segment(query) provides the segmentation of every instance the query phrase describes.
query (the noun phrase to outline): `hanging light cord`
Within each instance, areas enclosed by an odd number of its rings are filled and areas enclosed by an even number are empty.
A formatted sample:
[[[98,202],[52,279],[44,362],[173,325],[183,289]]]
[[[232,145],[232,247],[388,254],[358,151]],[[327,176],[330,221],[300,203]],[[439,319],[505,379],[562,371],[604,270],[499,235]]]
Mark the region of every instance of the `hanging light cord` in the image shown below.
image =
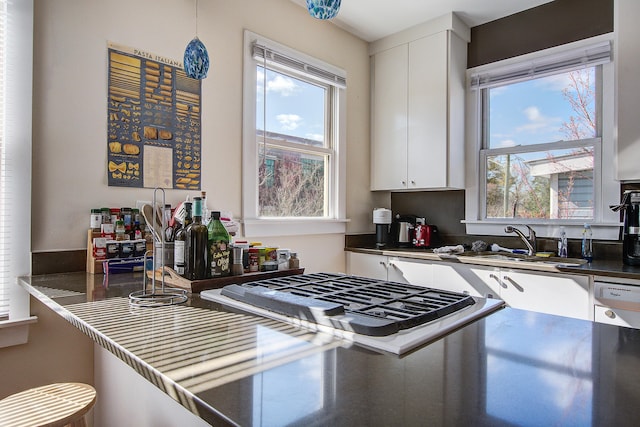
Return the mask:
[[[196,12],[195,14],[196,18],[196,39],[198,36],[198,0],[196,0]]]

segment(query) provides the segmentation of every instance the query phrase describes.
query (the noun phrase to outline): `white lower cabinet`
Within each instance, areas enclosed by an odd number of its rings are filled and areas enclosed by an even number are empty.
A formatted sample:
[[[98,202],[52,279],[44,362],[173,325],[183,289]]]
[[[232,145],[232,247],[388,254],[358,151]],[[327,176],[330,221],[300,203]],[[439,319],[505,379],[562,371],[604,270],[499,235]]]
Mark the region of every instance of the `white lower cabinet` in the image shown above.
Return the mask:
[[[388,280],[402,283],[406,283],[414,285],[429,287],[433,287],[433,266],[430,261],[393,257],[389,257]]]
[[[347,270],[348,274],[412,284],[459,292],[478,297],[501,298],[509,307],[593,321],[593,308],[590,302],[589,276],[506,269],[465,264],[403,258],[369,254],[347,252]]]
[[[347,252],[347,274],[352,275],[371,278],[381,280],[387,280],[388,258],[387,256],[352,252]]]
[[[510,307],[586,320],[592,320],[589,292],[589,276],[559,274],[547,274],[535,272],[526,272],[504,269],[500,269],[500,296]]]
[[[432,286],[433,279],[432,268],[431,264],[427,261],[371,254],[367,254],[351,252],[347,252],[347,274],[377,279],[424,286]]]
[[[499,287],[496,279],[499,273],[497,268],[474,266],[463,264],[440,262],[434,262],[433,265],[434,288],[464,293],[472,296],[483,297],[498,298],[499,292]]]

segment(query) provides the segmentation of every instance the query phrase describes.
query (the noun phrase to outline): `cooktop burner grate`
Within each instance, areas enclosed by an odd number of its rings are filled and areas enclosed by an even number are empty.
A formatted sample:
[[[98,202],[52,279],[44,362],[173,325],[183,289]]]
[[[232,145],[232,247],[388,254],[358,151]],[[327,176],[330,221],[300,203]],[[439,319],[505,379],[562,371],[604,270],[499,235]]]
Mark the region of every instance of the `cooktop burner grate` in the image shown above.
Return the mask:
[[[263,280],[239,285],[229,285],[222,289],[222,295],[255,306],[290,316],[368,335],[381,336],[391,334],[403,329],[408,329],[440,318],[474,304],[475,300],[470,296],[458,293],[410,285],[359,277],[328,273],[316,273]]]

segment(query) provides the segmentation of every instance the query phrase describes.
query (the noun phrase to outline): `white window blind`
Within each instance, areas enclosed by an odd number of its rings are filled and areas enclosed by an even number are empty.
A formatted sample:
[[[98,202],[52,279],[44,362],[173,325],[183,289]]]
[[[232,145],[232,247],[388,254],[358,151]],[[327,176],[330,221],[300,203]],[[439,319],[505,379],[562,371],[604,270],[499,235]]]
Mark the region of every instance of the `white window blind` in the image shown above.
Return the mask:
[[[9,286],[11,282],[10,272],[11,254],[8,240],[8,205],[9,207],[8,183],[11,179],[11,175],[10,162],[7,155],[8,154],[5,131],[5,90],[6,86],[5,82],[6,68],[6,34],[7,6],[5,0],[0,0],[0,320],[4,320],[8,318],[9,312],[9,295],[10,291]]]
[[[474,73],[470,77],[470,89],[480,89],[514,83],[521,81],[552,75],[564,71],[569,71],[604,64],[611,61],[611,44],[608,40],[588,46],[540,57],[534,60],[516,63],[497,68],[492,68],[491,71]]]
[[[31,187],[33,64],[33,20],[34,0],[11,1],[7,0],[0,0],[0,306],[0,332],[0,346],[23,342],[27,335],[20,337],[12,333],[18,329],[26,332],[27,328],[14,325],[29,318],[29,294],[17,284],[17,277],[30,274],[31,260]]]
[[[296,72],[310,75],[325,83],[344,89],[346,88],[346,77],[340,73],[327,69],[327,66],[318,66],[307,61],[293,58],[282,52],[256,43],[253,43],[253,55],[256,60],[265,60],[269,63],[277,64],[290,70]]]

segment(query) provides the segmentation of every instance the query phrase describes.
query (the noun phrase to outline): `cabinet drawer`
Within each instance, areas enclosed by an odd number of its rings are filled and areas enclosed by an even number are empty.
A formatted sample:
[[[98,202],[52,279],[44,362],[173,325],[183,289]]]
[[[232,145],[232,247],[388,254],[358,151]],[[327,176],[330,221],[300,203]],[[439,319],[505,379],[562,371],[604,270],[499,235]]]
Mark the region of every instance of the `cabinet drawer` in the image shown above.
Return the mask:
[[[615,308],[611,308],[598,305],[594,305],[594,319],[596,322],[629,327],[640,329],[640,312]]]

